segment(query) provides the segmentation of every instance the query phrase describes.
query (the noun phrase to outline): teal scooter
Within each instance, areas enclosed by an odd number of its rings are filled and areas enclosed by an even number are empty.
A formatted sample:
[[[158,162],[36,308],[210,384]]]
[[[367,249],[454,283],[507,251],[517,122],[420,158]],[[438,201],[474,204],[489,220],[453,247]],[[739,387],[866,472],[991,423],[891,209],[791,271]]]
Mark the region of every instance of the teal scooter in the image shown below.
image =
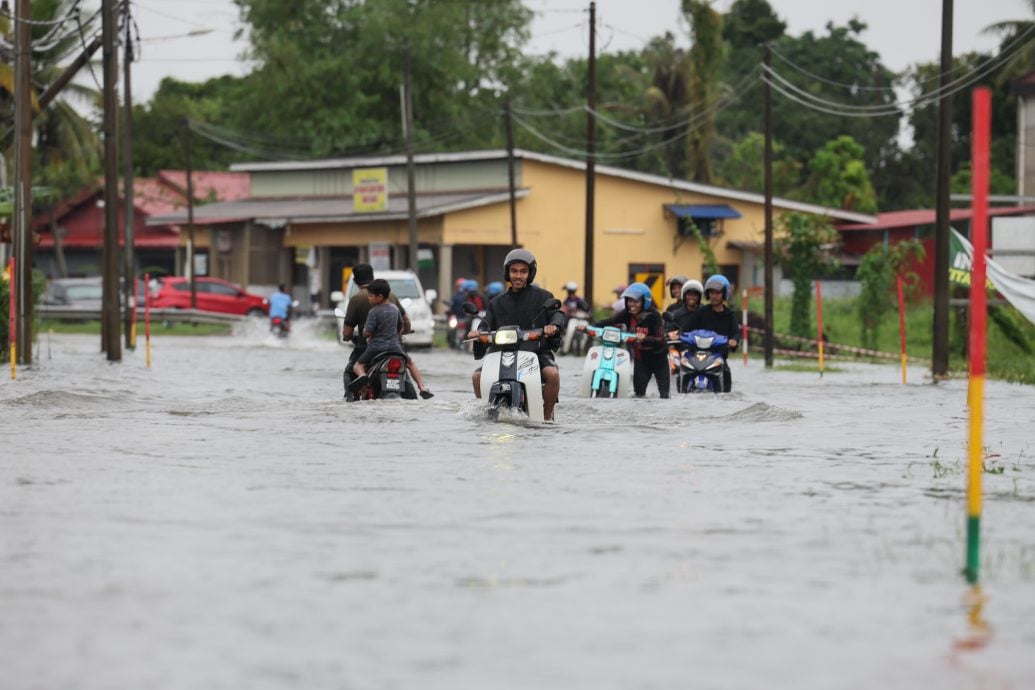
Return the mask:
[[[629,397],[632,391],[632,368],[630,352],[619,346],[636,340],[636,334],[623,331],[619,328],[612,326],[601,327],[585,326],[586,334],[599,340],[600,344],[592,347],[586,355],[579,390],[580,397],[597,398],[606,398]]]

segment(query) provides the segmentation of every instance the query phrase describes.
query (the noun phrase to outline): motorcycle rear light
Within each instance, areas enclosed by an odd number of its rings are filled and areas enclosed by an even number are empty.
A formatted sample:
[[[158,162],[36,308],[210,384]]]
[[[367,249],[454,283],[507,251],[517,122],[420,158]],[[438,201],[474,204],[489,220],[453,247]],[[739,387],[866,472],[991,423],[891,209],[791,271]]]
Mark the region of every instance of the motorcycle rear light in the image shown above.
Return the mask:
[[[387,363],[386,367],[389,374],[398,374],[402,367],[402,361],[398,358],[391,358]]]

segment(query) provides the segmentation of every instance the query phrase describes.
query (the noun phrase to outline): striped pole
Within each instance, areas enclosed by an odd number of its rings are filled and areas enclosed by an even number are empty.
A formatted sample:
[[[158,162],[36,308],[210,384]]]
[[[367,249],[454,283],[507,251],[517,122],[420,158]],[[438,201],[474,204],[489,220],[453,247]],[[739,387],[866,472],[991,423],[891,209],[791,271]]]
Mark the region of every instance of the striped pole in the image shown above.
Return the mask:
[[[136,345],[137,333],[137,305],[139,302],[138,287],[139,289],[138,281],[134,275],[132,278],[133,282],[132,297],[132,302],[130,306],[130,319],[129,348],[135,350]],[[145,284],[145,291],[148,289]]]
[[[822,305],[822,294],[820,281],[816,281],[817,328],[818,354],[819,371],[822,378],[824,371],[824,353],[823,330]]]
[[[150,305],[151,299],[149,287],[149,273],[146,273],[144,278],[145,286],[145,341],[146,363],[147,368],[151,369],[151,353],[150,330]]]
[[[748,291],[745,287],[742,291],[742,335],[741,342],[743,353],[743,363],[746,367],[748,363]]]
[[[10,367],[10,376],[11,380],[16,380],[16,301],[15,278],[15,260],[13,256],[8,259],[9,313],[9,345]]]
[[[973,254],[970,297],[969,370],[968,403],[970,412],[968,485],[967,492],[967,535],[965,575],[968,582],[974,584],[978,582],[980,555],[981,486],[983,466],[983,397],[986,356],[986,266],[985,259],[988,230],[989,149],[990,139],[991,91],[986,87],[974,89],[972,100],[973,113],[972,158],[972,227],[971,238]]]
[[[906,335],[904,293],[902,275],[897,275],[897,295],[899,311],[900,351],[902,375],[902,383],[906,385],[907,374]]]

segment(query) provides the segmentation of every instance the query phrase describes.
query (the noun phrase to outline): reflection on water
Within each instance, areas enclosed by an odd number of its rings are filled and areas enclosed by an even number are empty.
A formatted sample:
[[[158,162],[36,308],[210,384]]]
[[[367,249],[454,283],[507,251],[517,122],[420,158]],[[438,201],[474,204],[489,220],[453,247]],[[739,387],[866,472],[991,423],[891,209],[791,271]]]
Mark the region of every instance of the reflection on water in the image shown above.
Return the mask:
[[[6,687],[75,688],[587,688],[916,688],[1027,687],[1035,676],[1035,557],[1030,536],[1035,470],[1030,430],[1035,404],[1033,389],[989,382],[985,436],[1003,471],[986,475],[983,587],[972,591],[963,617],[956,606],[963,541],[966,436],[966,383],[930,385],[917,369],[903,387],[897,368],[848,364],[823,376],[734,365],[734,395],[592,401],[576,397],[580,360],[561,357],[562,386],[556,424],[530,424],[517,414],[488,423],[485,404],[471,396],[472,358],[452,351],[413,352],[436,395],[432,400],[345,404],[340,383],[345,350],[301,319],[288,339],[273,338],[256,322],[231,337],[157,339],[149,372],[140,349],[115,367],[98,355],[96,337],[52,336],[52,358],[0,386],[0,646]]]

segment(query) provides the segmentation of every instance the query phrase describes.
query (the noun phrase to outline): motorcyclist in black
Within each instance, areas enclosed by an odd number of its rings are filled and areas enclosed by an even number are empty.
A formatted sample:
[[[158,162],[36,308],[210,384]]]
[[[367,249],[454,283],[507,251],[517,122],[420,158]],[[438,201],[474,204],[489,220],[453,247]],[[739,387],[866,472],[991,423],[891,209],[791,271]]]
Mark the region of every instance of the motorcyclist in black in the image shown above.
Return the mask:
[[[517,326],[523,330],[542,328],[547,339],[541,350],[539,341],[522,342],[520,349],[538,353],[541,375],[545,385],[543,395],[545,420],[551,420],[559,392],[559,372],[552,352],[559,344],[559,335],[564,332],[566,321],[564,314],[559,310],[547,312],[543,310],[544,303],[554,297],[551,292],[532,285],[537,269],[537,264],[534,255],[526,249],[515,249],[508,253],[504,262],[504,274],[509,284],[508,290],[490,300],[478,331],[471,331],[468,335],[469,339],[494,330],[502,326]],[[481,397],[481,367],[472,376],[475,395]]]
[[[666,339],[662,318],[658,311],[653,308],[650,290],[645,284],[637,282],[629,286],[621,295],[626,304],[626,308],[609,318],[596,322],[597,327],[616,325],[637,335],[637,340],[632,344],[633,366],[633,386],[636,397],[643,397],[651,377],[655,377],[660,398],[668,398],[670,389],[670,375]]]
[[[694,313],[700,308],[704,292],[702,284],[697,280],[687,280],[683,285],[681,292],[681,306],[669,313],[669,319],[666,327],[677,332],[670,334],[670,338],[677,338],[679,333],[689,331]],[[671,328],[674,323],[676,328]]]
[[[666,282],[666,288],[669,292],[670,296],[674,301],[665,308],[663,313],[672,315],[674,311],[682,307],[682,295],[681,291],[683,286],[688,280],[686,276],[681,275],[677,275],[670,278]],[[660,310],[660,303],[658,307]]]
[[[723,275],[714,275],[707,280],[704,286],[704,292],[707,303],[695,312],[690,320],[690,330],[704,329],[713,331],[728,338],[729,351],[735,351],[739,343],[739,327],[735,313],[725,304],[729,293],[729,282]],[[728,364],[724,359],[723,378],[723,392],[730,392],[732,383],[730,370]]]

